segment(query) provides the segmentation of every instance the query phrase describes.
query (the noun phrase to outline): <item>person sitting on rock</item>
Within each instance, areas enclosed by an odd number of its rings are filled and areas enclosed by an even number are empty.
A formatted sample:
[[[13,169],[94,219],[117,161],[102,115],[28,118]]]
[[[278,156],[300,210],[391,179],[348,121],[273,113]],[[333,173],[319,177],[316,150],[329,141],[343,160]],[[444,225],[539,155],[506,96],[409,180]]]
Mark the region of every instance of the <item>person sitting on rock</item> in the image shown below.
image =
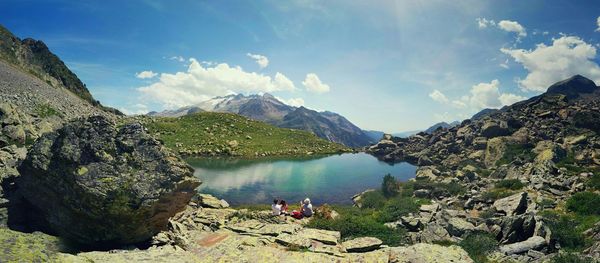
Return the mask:
[[[300,202],[301,209],[298,211],[294,210],[292,213],[292,217],[296,218],[297,219],[301,219],[306,217],[310,217],[314,214],[313,209],[311,202],[309,198],[304,199],[306,200]]]
[[[281,214],[286,215],[290,214],[288,212],[288,205],[286,201],[284,200],[280,200],[281,208]]]
[[[272,215],[277,216],[281,215],[282,211],[282,207],[281,203],[279,199],[275,199],[273,200],[272,209]]]

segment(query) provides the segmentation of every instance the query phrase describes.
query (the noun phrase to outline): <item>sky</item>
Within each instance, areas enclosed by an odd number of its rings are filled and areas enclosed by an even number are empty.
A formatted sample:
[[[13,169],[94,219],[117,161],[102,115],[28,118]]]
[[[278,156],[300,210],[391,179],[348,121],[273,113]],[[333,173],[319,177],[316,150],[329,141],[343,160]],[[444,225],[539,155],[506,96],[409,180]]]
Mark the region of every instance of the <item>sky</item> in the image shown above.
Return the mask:
[[[554,82],[579,74],[600,83],[600,68],[597,53],[600,46],[600,1],[542,1],[427,0],[379,1],[330,0],[184,1],[134,0],[128,1],[0,0],[0,23],[21,38],[29,37],[42,40],[78,75],[97,99],[128,114],[137,114],[192,105],[216,96],[269,93],[291,105],[337,112],[364,129],[394,132],[424,129],[439,121],[463,120],[485,108],[498,108],[541,93]]]

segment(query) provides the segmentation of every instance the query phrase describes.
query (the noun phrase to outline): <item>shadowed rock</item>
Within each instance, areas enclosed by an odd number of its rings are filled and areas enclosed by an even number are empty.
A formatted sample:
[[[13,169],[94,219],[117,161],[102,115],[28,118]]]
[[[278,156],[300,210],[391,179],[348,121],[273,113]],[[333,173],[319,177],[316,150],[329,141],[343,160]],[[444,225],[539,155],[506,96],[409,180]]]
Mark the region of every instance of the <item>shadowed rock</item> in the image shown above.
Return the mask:
[[[169,217],[182,210],[189,201],[200,182],[194,177],[192,168],[145,132],[145,128],[137,123],[128,124],[118,127],[103,116],[95,116],[77,120],[52,133],[48,133],[38,139],[19,168],[21,176],[17,182],[25,198],[39,210],[52,229],[60,235],[82,244],[112,246],[144,241],[166,228]]]

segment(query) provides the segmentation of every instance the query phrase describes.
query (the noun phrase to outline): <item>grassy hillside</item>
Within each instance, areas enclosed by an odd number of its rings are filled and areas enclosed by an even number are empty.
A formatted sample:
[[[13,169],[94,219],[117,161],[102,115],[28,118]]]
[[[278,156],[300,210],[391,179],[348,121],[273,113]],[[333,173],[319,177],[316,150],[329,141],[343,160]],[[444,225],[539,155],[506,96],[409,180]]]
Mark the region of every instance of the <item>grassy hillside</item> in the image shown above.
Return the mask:
[[[299,155],[338,153],[351,150],[347,147],[324,140],[308,132],[276,127],[259,121],[255,121],[235,114],[210,112],[203,112],[176,118],[157,118],[143,117],[149,131],[163,141],[165,145],[185,155],[211,156],[222,155],[240,156],[249,157]]]

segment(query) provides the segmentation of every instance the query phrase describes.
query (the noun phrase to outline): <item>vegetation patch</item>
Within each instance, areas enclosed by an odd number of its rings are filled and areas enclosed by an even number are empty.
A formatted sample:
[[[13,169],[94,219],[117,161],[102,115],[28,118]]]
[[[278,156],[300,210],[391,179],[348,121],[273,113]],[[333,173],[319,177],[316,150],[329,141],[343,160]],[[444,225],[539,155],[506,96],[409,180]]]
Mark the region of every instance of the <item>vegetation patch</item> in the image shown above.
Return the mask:
[[[600,216],[587,216],[570,213],[560,213],[556,211],[544,211],[540,214],[545,218],[545,221],[551,230],[553,238],[557,240],[561,247],[567,251],[580,251],[589,245],[592,241],[583,234],[584,231],[594,226],[594,224],[600,220]]]
[[[489,262],[487,256],[492,252],[498,249],[498,241],[490,234],[482,232],[476,232],[467,236],[461,241],[459,242],[459,246],[463,248],[476,263],[484,263]]]
[[[508,144],[504,153],[502,157],[496,163],[497,166],[508,164],[512,162],[517,159],[520,159],[525,162],[531,162],[536,158],[535,153],[532,152],[533,146],[529,144]]]
[[[496,188],[486,191],[481,194],[483,199],[493,201],[495,201],[499,199],[507,197],[516,193],[516,191],[511,190],[503,188]]]
[[[381,239],[386,245],[395,246],[401,245],[407,242],[406,230],[401,227],[395,229],[385,226],[384,223],[397,221],[403,216],[418,212],[420,205],[428,203],[428,200],[419,199],[411,197],[412,192],[407,191],[402,187],[406,183],[399,183],[392,177],[385,176],[382,185],[382,189],[365,193],[361,199],[362,207],[338,206],[332,208],[340,214],[335,220],[317,213],[306,226],[314,228],[336,231],[340,232],[343,239],[350,239],[358,237],[375,237]],[[388,198],[383,194],[387,190],[396,194]],[[391,184],[396,185],[395,191],[390,188]]]
[[[573,195],[567,200],[566,207],[567,209],[576,213],[580,215],[600,215],[600,194],[595,193],[591,192],[580,192]]]
[[[61,117],[62,116],[60,112],[59,112],[48,104],[40,104],[36,106],[35,111],[38,117],[43,118],[51,117],[52,116],[57,116]]]
[[[594,263],[594,261],[590,258],[582,256],[576,253],[568,252],[570,253],[560,253],[556,256],[552,258],[551,262],[554,263]]]
[[[520,180],[516,179],[506,179],[498,181],[495,185],[495,187],[498,188],[512,190],[519,190],[523,188],[525,186]]]
[[[143,117],[150,132],[155,135],[169,147],[185,155],[204,156],[234,156],[251,157],[274,156],[294,156],[341,153],[350,151],[350,149],[342,145],[322,139],[311,133],[304,131],[276,127],[262,122],[249,119],[239,115],[228,113],[202,112],[175,118],[159,118]]]

